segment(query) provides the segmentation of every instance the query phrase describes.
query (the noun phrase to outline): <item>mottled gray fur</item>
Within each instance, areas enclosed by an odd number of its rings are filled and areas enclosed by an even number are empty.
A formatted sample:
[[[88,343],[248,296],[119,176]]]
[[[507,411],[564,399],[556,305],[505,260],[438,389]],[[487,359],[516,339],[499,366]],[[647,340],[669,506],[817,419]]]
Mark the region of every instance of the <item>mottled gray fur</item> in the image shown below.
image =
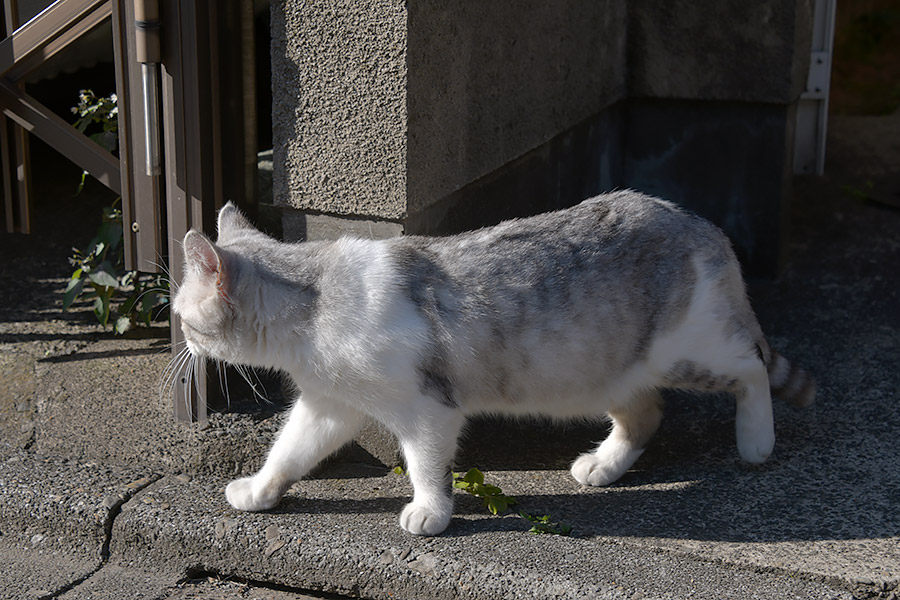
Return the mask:
[[[578,458],[571,469],[576,481],[600,486],[619,478],[639,456],[662,418],[660,388],[732,392],[737,400],[736,429],[740,454],[751,463],[764,461],[774,445],[769,378],[791,400],[805,404],[815,395],[812,379],[769,349],[747,299],[738,264],[726,237],[712,224],[665,202],[629,190],[590,199],[575,207],[446,238],[403,237],[380,241],[343,239],[333,242],[282,244],[258,232],[230,204],[220,213],[217,243],[193,231],[185,237],[186,278],[174,301],[192,355],[285,370],[302,391],[286,426],[258,475],[230,483],[227,499],[238,508],[257,511],[275,505],[287,487],[359,431],[366,417],[375,418],[397,435],[406,457],[416,494],[401,516],[401,526],[414,533],[434,534],[446,528],[453,507],[445,477],[465,416],[480,413],[548,416],[556,419],[609,417],[613,432],[597,449]]]

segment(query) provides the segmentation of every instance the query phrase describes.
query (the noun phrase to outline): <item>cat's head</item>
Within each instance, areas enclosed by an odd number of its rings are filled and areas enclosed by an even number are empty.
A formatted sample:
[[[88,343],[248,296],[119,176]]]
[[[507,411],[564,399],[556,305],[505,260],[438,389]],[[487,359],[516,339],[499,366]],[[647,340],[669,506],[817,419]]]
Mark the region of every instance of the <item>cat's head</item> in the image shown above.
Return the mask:
[[[268,238],[253,227],[230,202],[219,212],[217,243],[201,233],[191,229],[183,240],[184,265],[182,281],[173,300],[173,310],[181,318],[181,326],[188,348],[194,356],[211,358],[237,363],[250,362],[247,355],[257,346],[257,332],[254,320],[257,311],[255,305],[257,293],[254,288],[255,266],[245,255],[242,248],[265,242]]]

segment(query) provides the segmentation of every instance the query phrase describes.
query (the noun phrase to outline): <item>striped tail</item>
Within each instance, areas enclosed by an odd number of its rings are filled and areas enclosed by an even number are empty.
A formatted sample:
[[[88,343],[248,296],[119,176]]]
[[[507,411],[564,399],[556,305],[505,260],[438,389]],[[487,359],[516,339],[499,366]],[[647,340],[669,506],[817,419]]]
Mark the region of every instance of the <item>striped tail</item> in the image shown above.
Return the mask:
[[[784,401],[799,407],[809,406],[814,402],[816,394],[816,384],[814,378],[808,372],[801,368],[793,365],[784,357],[772,349],[771,354],[767,367],[770,387],[774,396]]]

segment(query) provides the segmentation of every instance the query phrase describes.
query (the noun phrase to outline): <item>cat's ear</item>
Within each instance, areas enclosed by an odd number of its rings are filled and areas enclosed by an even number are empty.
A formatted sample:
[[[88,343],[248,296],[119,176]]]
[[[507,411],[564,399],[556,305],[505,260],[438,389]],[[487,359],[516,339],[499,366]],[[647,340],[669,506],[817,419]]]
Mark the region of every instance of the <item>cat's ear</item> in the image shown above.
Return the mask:
[[[255,231],[256,229],[231,201],[228,201],[219,212],[217,224],[218,235],[220,240],[235,232],[243,230],[250,230]]]
[[[214,282],[219,295],[228,305],[232,305],[232,300],[229,292],[233,276],[232,269],[228,267],[228,261],[223,251],[219,248],[203,234],[191,229],[185,236],[183,245],[185,260],[185,268],[193,271],[209,282]]]
[[[224,269],[224,262],[221,254],[215,245],[204,234],[191,229],[185,236],[183,246],[186,267],[204,276],[214,276],[220,279]]]

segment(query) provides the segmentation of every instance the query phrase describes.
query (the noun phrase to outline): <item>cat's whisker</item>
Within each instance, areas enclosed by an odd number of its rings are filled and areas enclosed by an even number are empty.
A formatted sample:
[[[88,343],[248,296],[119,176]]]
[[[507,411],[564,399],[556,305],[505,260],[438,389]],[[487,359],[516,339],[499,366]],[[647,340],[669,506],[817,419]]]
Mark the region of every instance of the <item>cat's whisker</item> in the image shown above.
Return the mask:
[[[172,393],[179,378],[185,376],[186,369],[191,358],[190,351],[186,348],[179,353],[178,362],[174,366],[170,373],[166,391]]]
[[[142,300],[147,294],[154,293],[160,293],[161,296],[168,297],[170,292],[164,288],[160,287],[156,287],[145,290],[139,295],[135,301],[135,305]],[[159,308],[164,309],[167,305],[166,303]]]
[[[226,407],[231,408],[230,393],[227,375],[225,368],[226,364],[222,360],[217,360],[216,364],[220,385],[224,392],[226,403]]]
[[[192,399],[195,388],[195,370],[197,361],[197,357],[190,353],[190,356],[187,367],[187,372],[185,376],[182,380],[185,386],[185,410],[186,414],[192,414]]]
[[[158,261],[152,263],[158,270],[164,274],[169,283],[169,286],[172,292],[177,292],[179,285],[172,276],[171,270],[166,264],[162,256],[157,254]]]
[[[201,356],[192,355],[190,370],[192,376],[188,379],[190,394],[196,393],[197,399],[200,403],[205,404],[205,399],[203,395],[202,389],[199,383],[199,374],[205,367],[205,357]],[[192,412],[190,407],[195,403],[190,402],[188,406],[188,413]],[[193,400],[193,396],[191,396],[191,400]]]
[[[172,392],[176,383],[178,377],[183,370],[186,362],[190,357],[190,352],[185,343],[185,347],[178,351],[168,363],[161,376],[159,389],[160,401],[163,401],[165,395]]]
[[[177,366],[186,348],[185,348],[174,355],[167,364],[161,376],[160,382],[161,394],[168,386],[167,382],[168,382],[173,372],[177,369]]]
[[[243,380],[247,383],[256,397],[257,398],[267,404],[271,404],[272,403],[265,392],[265,388],[255,371],[240,365],[234,365],[236,370],[241,376]],[[251,380],[251,376],[256,379],[256,384]],[[258,389],[262,388],[262,394]]]

